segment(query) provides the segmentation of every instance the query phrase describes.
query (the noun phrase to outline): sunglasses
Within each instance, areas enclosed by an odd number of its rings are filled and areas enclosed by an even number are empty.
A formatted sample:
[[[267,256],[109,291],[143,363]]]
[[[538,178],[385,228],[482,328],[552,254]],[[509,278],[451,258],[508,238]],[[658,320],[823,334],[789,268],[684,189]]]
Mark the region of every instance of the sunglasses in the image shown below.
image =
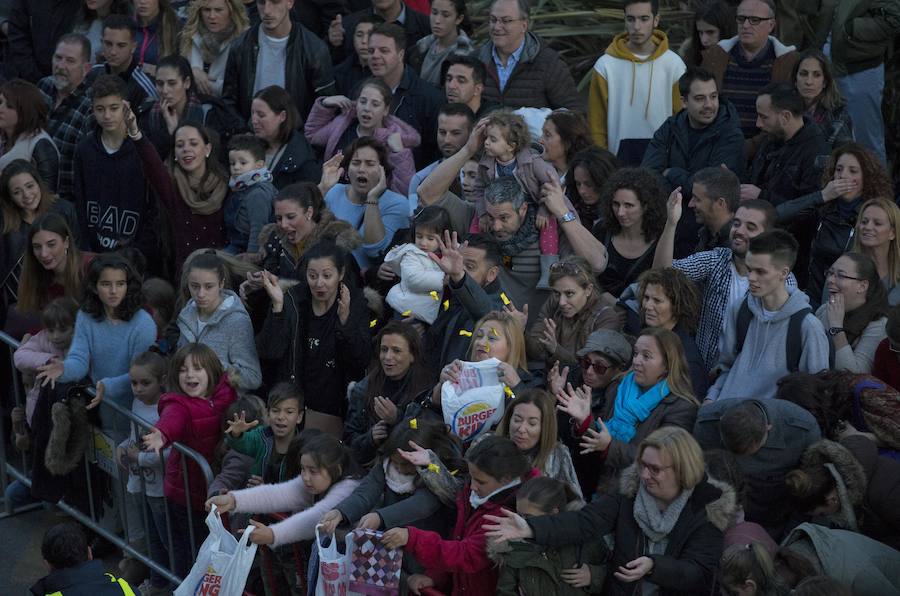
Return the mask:
[[[578,362],[583,371],[587,371],[587,370],[592,368],[595,374],[602,375],[606,373],[610,367],[605,365],[598,362],[594,362],[587,357],[579,358]]]

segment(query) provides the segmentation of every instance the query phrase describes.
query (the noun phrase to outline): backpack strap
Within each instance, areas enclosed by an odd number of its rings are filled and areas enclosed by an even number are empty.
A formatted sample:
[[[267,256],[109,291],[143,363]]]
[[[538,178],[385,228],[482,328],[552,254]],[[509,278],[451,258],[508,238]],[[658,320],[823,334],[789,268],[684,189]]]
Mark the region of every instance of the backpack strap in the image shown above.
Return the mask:
[[[796,312],[790,316],[788,331],[786,339],[786,352],[787,368],[790,374],[799,371],[799,365],[802,354],[803,345],[802,328],[803,322],[807,315],[812,313],[812,309],[808,307]]]
[[[736,338],[734,352],[735,358],[741,351],[744,344],[750,323],[753,317],[752,313],[749,308],[748,299],[746,295],[740,305],[737,317],[736,332]]]

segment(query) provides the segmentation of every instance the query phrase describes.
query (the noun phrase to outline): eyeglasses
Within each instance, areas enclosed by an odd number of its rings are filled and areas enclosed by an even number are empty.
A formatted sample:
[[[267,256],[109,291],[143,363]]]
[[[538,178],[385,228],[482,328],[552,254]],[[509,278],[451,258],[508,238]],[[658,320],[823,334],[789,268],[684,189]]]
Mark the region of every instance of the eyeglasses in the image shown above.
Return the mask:
[[[498,18],[490,15],[489,20],[489,24],[492,26],[500,25],[504,28],[506,28],[513,23],[524,19],[520,18],[508,18],[510,17]]]
[[[583,371],[586,371],[593,368],[594,373],[598,375],[602,375],[606,373],[610,367],[598,362],[593,361],[587,357],[583,357],[578,360],[578,362]]]
[[[826,279],[833,276],[834,277],[841,281],[846,280],[855,280],[859,282],[860,278],[847,275],[839,271],[832,269],[827,270],[825,275]]]
[[[638,463],[641,470],[646,470],[650,475],[650,476],[655,478],[659,476],[664,470],[672,468],[674,466],[657,466],[649,464],[643,461],[639,461]]]
[[[748,20],[751,26],[758,26],[761,22],[766,21],[774,20],[774,17],[760,17],[752,16],[736,15],[736,21],[739,26],[744,24]]]

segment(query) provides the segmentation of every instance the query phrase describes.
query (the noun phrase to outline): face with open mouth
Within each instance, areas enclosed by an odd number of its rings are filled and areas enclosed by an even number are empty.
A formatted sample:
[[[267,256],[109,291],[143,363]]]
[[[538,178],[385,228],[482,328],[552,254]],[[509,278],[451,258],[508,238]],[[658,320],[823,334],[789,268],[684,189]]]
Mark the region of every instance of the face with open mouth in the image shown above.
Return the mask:
[[[882,246],[894,240],[896,235],[887,211],[881,206],[874,204],[865,208],[860,215],[857,225],[857,234],[860,240],[860,244],[867,248],[873,248]]]
[[[43,268],[48,271],[52,271],[56,272],[65,267],[66,257],[69,245],[68,239],[64,238],[59,234],[48,230],[40,230],[33,235],[32,240],[32,251],[34,256]]]
[[[409,370],[414,361],[414,358],[410,350],[409,343],[406,338],[398,334],[386,334],[381,338],[379,353],[379,360],[386,377],[393,379],[402,379]]]
[[[299,404],[299,400],[295,397],[287,397],[270,405],[268,412],[269,424],[275,437],[280,438],[284,438],[292,436],[303,417],[303,411]]]
[[[179,386],[184,394],[196,398],[205,398],[209,393],[209,374],[196,360],[193,356],[189,355],[179,370],[178,376]]]
[[[211,145],[207,143],[198,129],[188,125],[183,125],[176,131],[174,155],[178,164],[185,172],[200,175],[205,172],[206,160],[212,149]]]
[[[7,190],[15,206],[26,212],[35,212],[40,206],[42,195],[41,189],[37,181],[31,173],[23,172],[10,177]]]
[[[357,112],[357,118],[362,129],[371,130],[382,127],[384,118],[388,114],[389,106],[389,100],[384,97],[377,87],[370,85],[366,85],[361,91],[357,100],[356,106]]]
[[[358,149],[353,155],[350,161],[348,169],[348,176],[351,186],[357,195],[365,197],[371,189],[377,185],[380,177],[379,167],[381,164],[378,154],[374,148],[366,146]]]

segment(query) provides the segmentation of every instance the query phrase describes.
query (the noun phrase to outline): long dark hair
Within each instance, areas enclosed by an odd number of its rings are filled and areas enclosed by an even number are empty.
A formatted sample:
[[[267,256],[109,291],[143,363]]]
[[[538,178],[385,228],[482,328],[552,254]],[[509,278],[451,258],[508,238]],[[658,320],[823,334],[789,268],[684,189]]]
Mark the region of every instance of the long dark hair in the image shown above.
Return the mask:
[[[621,232],[621,226],[614,212],[613,205],[613,199],[617,191],[623,189],[631,191],[637,198],[643,209],[641,230],[645,241],[649,243],[655,242],[659,237],[664,227],[666,219],[666,199],[657,177],[655,173],[645,168],[629,168],[621,168],[611,174],[600,194],[604,220],[605,230],[613,237]]]
[[[227,182],[229,177],[218,158],[220,141],[217,133],[205,127],[202,123],[195,121],[187,120],[179,123],[173,136],[173,139],[181,129],[189,127],[196,129],[204,143],[210,145],[211,149],[209,155],[205,156],[205,172],[199,186],[198,194],[204,186],[207,180],[211,176]],[[173,167],[181,168],[180,164],[174,164]],[[174,160],[174,145],[172,156]]]
[[[375,347],[373,359],[368,377],[368,385],[365,397],[365,407],[370,419],[375,421],[373,404],[375,396],[383,395],[383,389],[387,379],[379,360],[379,356],[382,339],[387,335],[396,335],[402,337],[407,343],[413,361],[402,383],[400,391],[394,400],[401,418],[406,408],[414,399],[434,385],[432,375],[427,364],[420,335],[412,325],[399,321],[391,321],[380,331],[375,340]]]
[[[179,77],[183,80],[187,79],[190,83],[187,92],[187,96],[188,100],[197,94],[197,89],[193,72],[189,61],[183,56],[176,54],[171,54],[161,58],[156,66],[157,71],[162,68],[170,68],[175,69],[178,73]]]
[[[63,284],[65,296],[74,298],[81,293],[83,275],[80,252],[70,229],[62,216],[52,212],[42,215],[33,221],[29,230],[26,248],[23,259],[22,273],[19,282],[17,307],[20,312],[27,313],[39,312],[49,301],[49,289],[55,282],[54,273],[46,270],[37,259],[32,248],[33,239],[38,232],[45,231],[56,234],[69,243]]]
[[[621,165],[617,157],[607,150],[597,147],[591,147],[575,154],[569,163],[568,170],[566,174],[566,192],[579,215],[583,224],[588,227],[592,226],[595,219],[601,214],[601,196],[602,190],[608,179]],[[585,204],[575,183],[575,170],[579,166],[587,172],[592,184],[597,189],[598,201],[590,205]]]
[[[328,433],[313,429],[308,429],[301,432],[292,444],[286,456],[286,470],[291,477],[299,475],[300,469],[300,461],[303,455],[309,455],[317,465],[328,473],[332,481],[332,486],[344,479],[360,477],[361,471],[350,449],[334,436]],[[319,500],[325,495],[318,495]]]
[[[868,282],[864,304],[846,313],[844,327],[848,342],[852,344],[863,332],[870,322],[887,316],[888,306],[886,288],[881,281],[875,264],[872,258],[864,254],[853,252],[849,252],[842,255],[855,263],[857,270],[857,279]]]
[[[2,214],[3,225],[2,234],[7,234],[19,230],[23,220],[23,210],[14,203],[9,187],[12,178],[21,174],[27,174],[32,177],[40,189],[41,199],[36,215],[40,216],[47,212],[57,200],[56,195],[50,192],[45,182],[41,177],[35,165],[30,161],[23,159],[16,159],[7,165],[0,176],[0,214]]]
[[[462,448],[461,441],[454,435],[448,431],[442,420],[425,418],[420,418],[404,419],[394,426],[380,449],[381,457],[386,458],[394,454],[398,449],[406,451],[410,450],[409,441],[414,442],[422,448],[433,450],[446,468],[451,471],[458,470],[465,472],[466,464],[462,456]]]
[[[716,27],[719,31],[721,40],[729,39],[736,34],[735,10],[725,2],[721,1],[710,2],[696,9],[693,21],[689,55],[685,57],[688,59],[689,65],[700,66],[703,58],[702,53],[703,49],[696,25],[697,21],[703,21]]]
[[[566,164],[570,163],[575,155],[581,151],[591,148],[593,145],[588,124],[584,116],[577,112],[564,109],[553,110],[545,119],[553,123],[565,147]]]
[[[797,372],[778,379],[776,397],[800,406],[808,411],[816,420],[821,430],[823,437],[836,440],[843,421],[853,421],[855,417],[852,407],[854,402],[854,392],[853,387],[857,374],[844,370],[829,370],[814,374]]]
[[[102,272],[106,269],[125,271],[127,287],[125,296],[115,311],[115,317],[124,321],[130,321],[135,314],[142,308],[141,280],[135,271],[132,263],[117,253],[108,253],[97,256],[90,264],[83,289],[81,306],[82,310],[100,322],[106,317],[105,308],[97,292],[97,286]]]

